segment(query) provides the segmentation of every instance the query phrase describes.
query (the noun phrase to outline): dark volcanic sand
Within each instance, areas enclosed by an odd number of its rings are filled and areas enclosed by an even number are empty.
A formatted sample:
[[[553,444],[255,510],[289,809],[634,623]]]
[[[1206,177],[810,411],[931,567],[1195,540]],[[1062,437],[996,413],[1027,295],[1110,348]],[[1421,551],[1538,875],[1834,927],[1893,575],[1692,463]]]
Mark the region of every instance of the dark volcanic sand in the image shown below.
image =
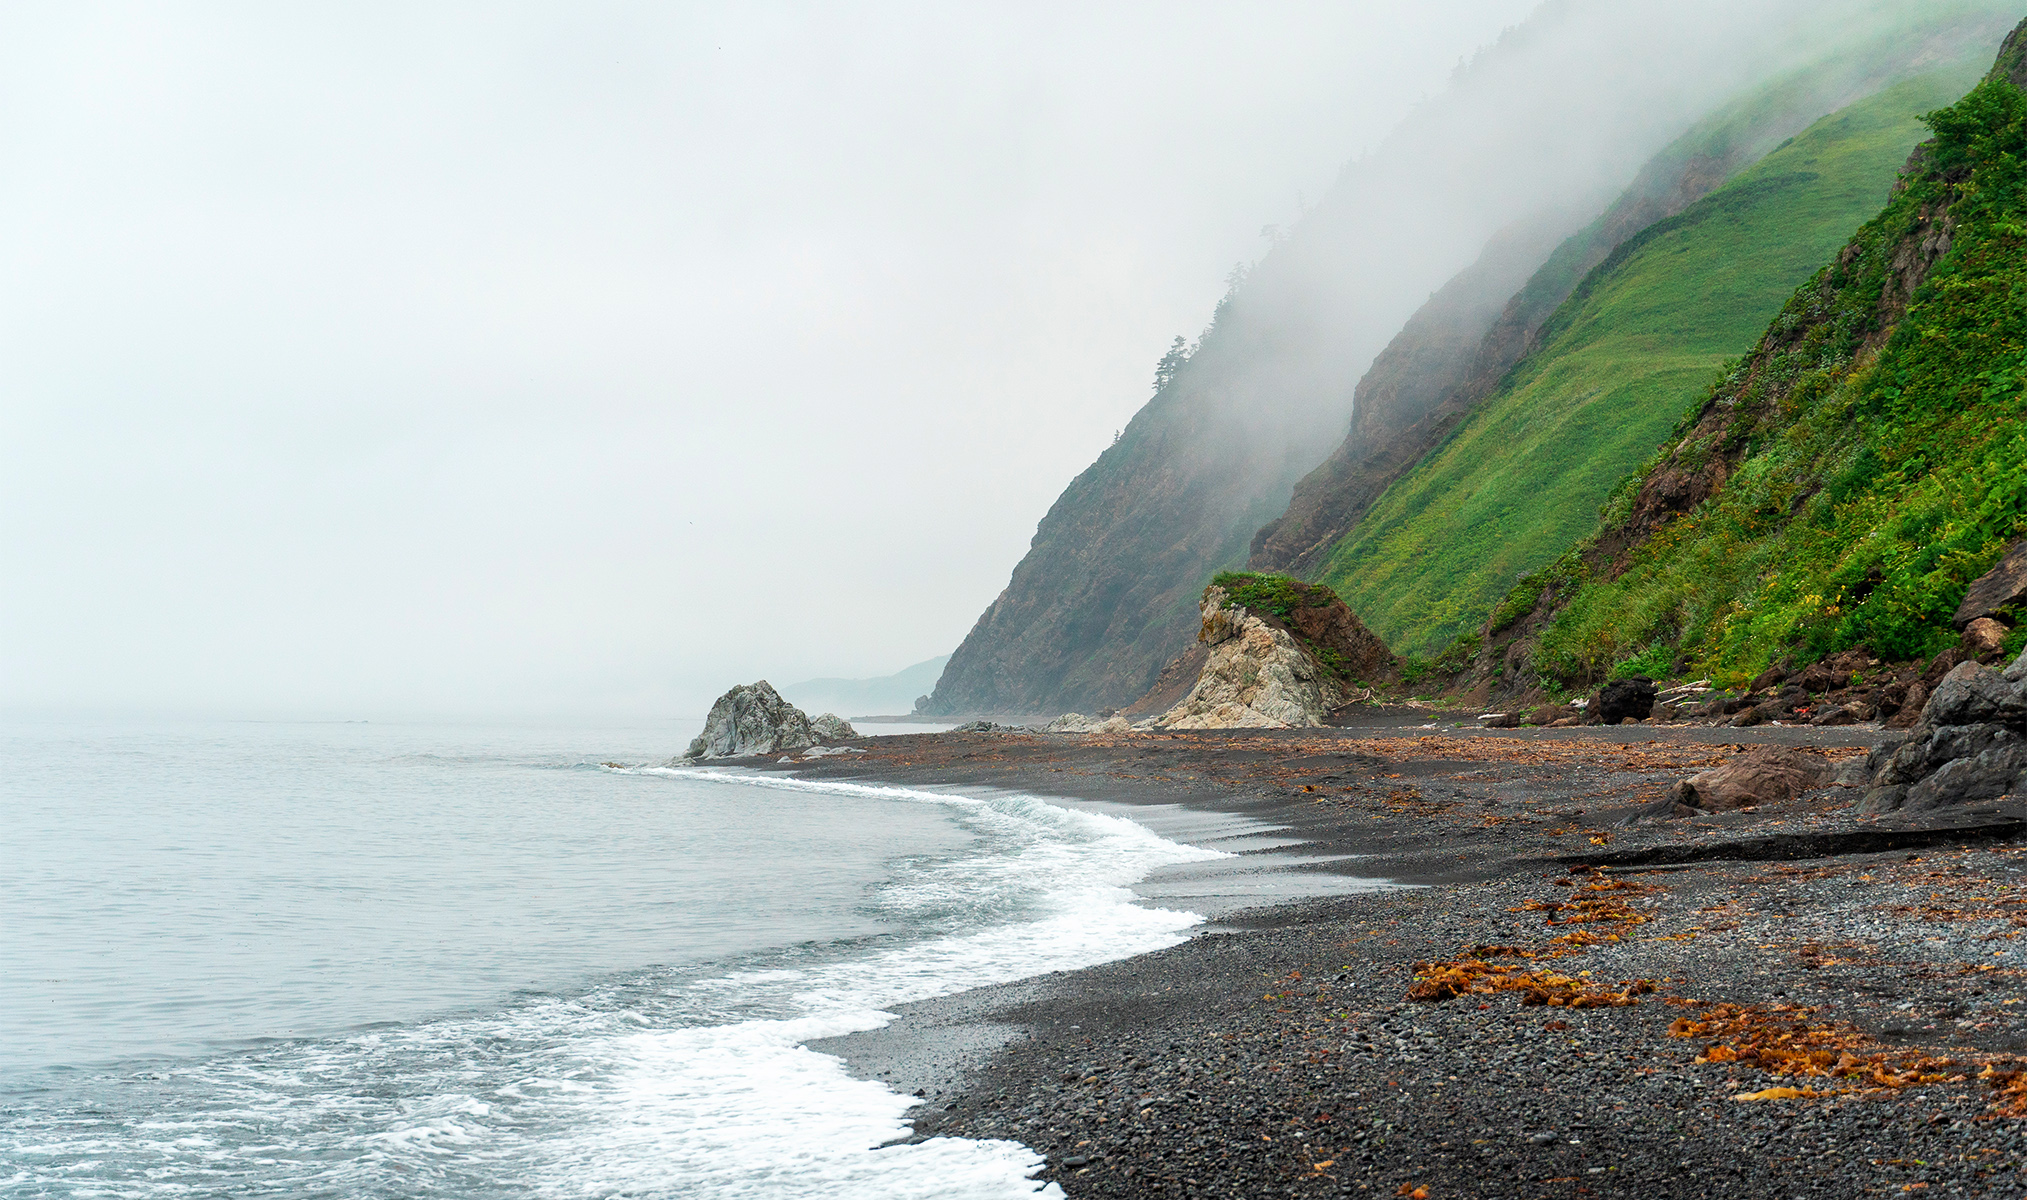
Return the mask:
[[[889,1029],[828,1044],[862,1072],[925,1095],[916,1134],[1014,1139],[1048,1156],[1047,1177],[1074,1196],[1426,1195],[1430,1197],[2021,1195],[2022,1128],[1997,1085],[2027,1048],[2027,996],[2016,935],[2027,922],[2027,861],[2013,844],[2021,807],[2008,800],[1922,822],[1851,819],[1855,788],[1828,788],[1785,806],[1682,821],[1619,823],[1683,776],[1752,744],[1781,740],[1854,755],[1884,736],[1876,729],[1632,727],[1510,731],[1404,728],[1397,713],[1360,729],[1120,735],[926,735],[865,742],[870,752],[771,767],[804,776],[1006,788],[1118,803],[1179,803],[1275,821],[1333,852],[1372,855],[1343,868],[1429,886],[1315,900],[1225,918],[1185,944],[1135,959],[913,1006]],[[1456,962],[1489,964],[1537,987],[1490,991],[1486,972],[1449,999],[1410,1001],[1409,988]],[[1776,1074],[1797,1045],[1833,1074]],[[1576,996],[1630,1000],[1625,1006],[1569,1007],[1529,1002]],[[1734,1100],[1783,1085],[1817,1096]],[[1617,862],[1601,874],[1571,864]]]

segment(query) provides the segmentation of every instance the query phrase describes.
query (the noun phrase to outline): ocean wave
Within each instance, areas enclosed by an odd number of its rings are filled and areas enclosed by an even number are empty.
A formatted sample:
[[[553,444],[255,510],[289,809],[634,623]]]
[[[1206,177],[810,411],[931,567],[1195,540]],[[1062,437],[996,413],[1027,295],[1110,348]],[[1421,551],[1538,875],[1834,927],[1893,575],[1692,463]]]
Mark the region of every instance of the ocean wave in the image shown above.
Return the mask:
[[[1163,866],[1230,856],[1164,839],[1131,821],[1014,794],[971,796],[874,785],[801,781],[703,770],[635,769],[729,789],[768,788],[835,794],[843,800],[937,804],[976,836],[965,851],[898,862],[867,903],[896,933],[718,968],[637,972],[574,996],[532,998],[493,1012],[259,1049],[113,1079],[59,1107],[11,1106],[0,1195],[190,1196],[325,1191],[358,1196],[599,1196],[647,1193],[719,1198],[1060,1196],[1031,1179],[1043,1160],[1018,1143],[939,1139],[897,1146],[917,1099],[851,1076],[841,1060],[808,1048],[808,1041],[883,1026],[897,1005],[1151,951],[1183,940],[1196,914],[1136,904],[1130,885]]]

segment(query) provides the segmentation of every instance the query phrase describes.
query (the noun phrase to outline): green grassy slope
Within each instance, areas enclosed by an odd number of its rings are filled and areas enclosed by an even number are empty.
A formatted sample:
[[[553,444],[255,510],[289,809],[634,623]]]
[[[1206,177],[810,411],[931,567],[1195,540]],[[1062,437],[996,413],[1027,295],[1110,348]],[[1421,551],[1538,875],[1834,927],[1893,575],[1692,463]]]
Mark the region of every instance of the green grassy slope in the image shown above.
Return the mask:
[[[1910,173],[1907,187],[1783,308],[1753,352],[1678,425],[1668,449],[1616,492],[1601,535],[1518,588],[1500,618],[1538,627],[1532,650],[1517,644],[1509,664],[1563,682],[1590,682],[1611,673],[1676,667],[1737,683],[1782,657],[1803,663],[1860,643],[1893,660],[1926,656],[1957,641],[1950,618],[1972,579],[1992,566],[2010,540],[2027,534],[2027,95],[2005,77],[2027,84],[2027,24],[2022,24],[1994,76],[1932,121],[1937,137]],[[1679,515],[1657,499],[1696,477],[1721,483],[1708,498]]]
[[[1922,129],[1917,114],[1947,103],[1978,77],[1983,63],[1966,62],[1898,85],[1827,117],[1695,205],[1634,238],[1588,276],[1544,329],[1539,346],[1448,440],[1396,483],[1332,551],[1317,575],[1399,652],[1426,653],[1477,627],[1518,578],[1551,562],[1597,525],[1599,508],[1616,482],[1641,463],[1726,360],[1750,344],[1787,298],[1877,208]]]

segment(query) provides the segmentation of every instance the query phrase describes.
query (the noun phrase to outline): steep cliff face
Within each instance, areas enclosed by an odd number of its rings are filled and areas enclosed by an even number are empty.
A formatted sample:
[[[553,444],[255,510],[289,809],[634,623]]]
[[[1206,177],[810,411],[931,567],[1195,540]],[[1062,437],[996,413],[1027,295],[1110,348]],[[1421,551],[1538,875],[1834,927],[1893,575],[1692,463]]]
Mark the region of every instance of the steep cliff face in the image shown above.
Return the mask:
[[[1867,8],[1840,0],[1810,0],[1773,14],[1710,16],[1657,4],[1634,19],[1625,5],[1585,0],[1549,5],[1458,74],[1451,92],[1424,107],[1375,153],[1355,166],[1231,292],[1203,337],[1108,451],[1072,482],[1041,522],[1027,556],[954,654],[924,711],[941,714],[1036,714],[1116,708],[1143,694],[1195,633],[1197,595],[1207,575],[1246,562],[1255,532],[1287,508],[1295,484],[1345,438],[1354,385],[1422,301],[1491,245],[1483,271],[1456,286],[1440,343],[1447,367],[1430,374],[1427,362],[1398,371],[1405,392],[1384,424],[1411,428],[1438,403],[1416,379],[1492,375],[1524,339],[1540,297],[1517,309],[1512,327],[1495,330],[1506,305],[1551,245],[1582,228],[1610,199],[1605,182],[1626,179],[1700,114],[1801,59],[1749,55],[1701,37],[1626,74],[1611,47],[1666,23],[1740,19],[1738,38],[1753,47],[1806,45],[1814,55],[1845,31],[1822,14]],[[1489,343],[1491,358],[1477,365],[1472,356]]]
[[[1998,564],[2027,529],[2027,92],[2027,22],[2010,36],[1994,70],[1959,103],[1929,117],[1936,137],[1914,153],[1889,204],[1792,297],[1748,355],[1687,412],[1655,456],[1616,492],[1598,532],[1548,568],[1522,580],[1488,624],[1476,671],[1484,679],[1585,683],[1638,670],[1684,669],[1727,681],[1749,679],[1775,661],[1804,664],[1860,645],[1890,661],[1927,657],[1959,642],[1956,617],[1975,579]],[[2027,618],[1998,605],[1995,629]]]
[[[1584,280],[1544,328],[1542,343],[1446,440],[1400,478],[1334,548],[1316,577],[1334,587],[1374,630],[1403,652],[1431,655],[1479,627],[1521,576],[1546,566],[1593,530],[1614,485],[1654,452],[1690,402],[1758,336],[1793,293],[1879,207],[1910,147],[1922,134],[1918,115],[1950,102],[1979,73],[1982,63],[1968,62],[1888,88],[1825,118],[1684,212],[1642,231]]]
[[[1146,690],[1170,656],[1188,641],[1196,622],[1195,596],[1212,569],[1242,556],[1248,536],[1307,466],[1301,444],[1326,435],[1317,420],[1252,423],[1244,414],[1268,403],[1269,381],[1264,372],[1208,369],[1220,352],[1208,346],[1192,365],[1217,382],[1174,384],[1137,416],[1120,440],[1072,482],[1044,519],[1005,591],[992,603],[954,655],[925,711],[936,713],[1018,713],[1090,712],[1122,706]]]
[[[1479,262],[1438,291],[1376,358],[1354,392],[1351,428],[1329,458],[1296,485],[1287,511],[1258,531],[1251,544],[1248,569],[1315,577],[1336,545],[1390,486],[1456,429],[1462,418],[1493,393],[1513,366],[1538,347],[1542,328],[1584,277],[1641,231],[1678,214],[1823,116],[1942,61],[1978,53],[1977,44],[1992,33],[1989,17],[1942,22],[1911,37],[1896,36],[1772,84],[1725,107],[1656,156],[1604,215],[1548,253],[1524,230],[1515,230],[1490,245]]]

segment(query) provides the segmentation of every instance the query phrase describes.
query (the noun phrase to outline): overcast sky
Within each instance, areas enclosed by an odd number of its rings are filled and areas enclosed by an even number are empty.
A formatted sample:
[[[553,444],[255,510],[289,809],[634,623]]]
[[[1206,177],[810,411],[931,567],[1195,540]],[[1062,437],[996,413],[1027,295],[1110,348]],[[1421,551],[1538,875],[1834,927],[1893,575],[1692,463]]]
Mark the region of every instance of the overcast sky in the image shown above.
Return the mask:
[[[1003,584],[1050,501],[1130,417],[1170,336],[1200,329],[1232,264],[1262,252],[1261,226],[1286,221],[1532,0],[1286,4],[720,5],[15,5],[0,15],[0,355],[0,703],[9,707],[372,717],[420,713],[693,714],[732,681],[883,674],[952,648]]]

